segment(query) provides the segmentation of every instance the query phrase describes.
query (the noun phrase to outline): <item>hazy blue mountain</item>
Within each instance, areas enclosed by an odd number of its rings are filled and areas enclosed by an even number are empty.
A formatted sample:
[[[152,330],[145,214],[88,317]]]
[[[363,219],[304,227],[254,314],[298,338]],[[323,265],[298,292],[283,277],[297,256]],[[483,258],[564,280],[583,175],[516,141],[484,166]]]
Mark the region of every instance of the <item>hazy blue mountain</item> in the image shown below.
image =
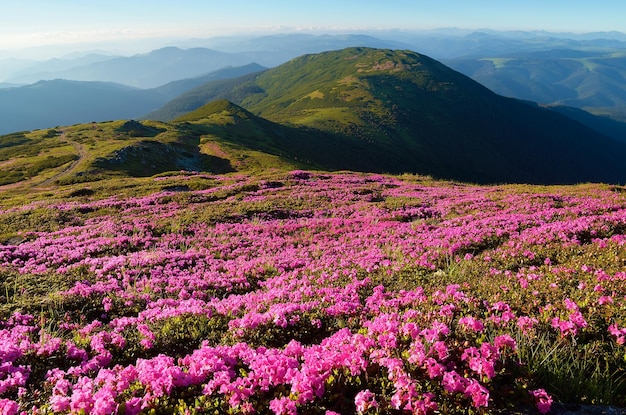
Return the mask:
[[[174,47],[167,47],[144,54],[140,54],[128,57],[114,57],[67,67],[66,62],[54,61],[42,64],[39,70],[32,68],[27,72],[18,74],[7,79],[6,82],[23,83],[31,83],[39,80],[66,79],[85,81],[113,82],[143,88],[153,88],[172,81],[199,76],[226,66],[242,66],[252,62],[251,58],[241,55],[216,51],[203,48],[196,48],[184,50]],[[54,68],[62,64],[60,69]]]
[[[189,90],[212,81],[239,77],[247,74],[261,71],[267,68],[256,63],[252,63],[246,65],[235,67],[230,66],[216,70],[207,74],[201,76],[173,81],[153,89],[158,93],[173,98]]]
[[[0,90],[0,133],[47,128],[59,125],[67,125],[84,122],[124,118],[134,115],[140,115],[142,109],[151,107],[158,98],[157,94],[118,84],[99,82],[84,82],[63,80],[39,81],[34,84],[10,89]]]
[[[548,104],[569,106],[587,109],[595,112],[622,111],[626,106],[626,52],[608,52],[559,49],[557,50],[496,55],[488,57],[465,59],[446,60],[445,63],[502,95]]]
[[[0,82],[0,89],[13,88],[21,86],[24,86],[20,84],[8,83],[4,82]]]
[[[365,47],[399,49],[411,48],[411,44],[391,39],[383,39],[365,34],[339,34],[335,35],[327,34],[317,35],[301,33],[297,34],[281,34],[252,37],[232,36],[207,39],[196,39],[182,44],[207,47],[232,53],[237,53],[247,56],[253,61],[268,67],[276,66],[301,55],[343,49],[349,47]]]
[[[400,30],[365,30],[355,34],[330,34],[318,35],[301,33],[258,36],[225,36],[206,39],[195,39],[176,43],[181,48],[198,47],[206,47],[231,53],[242,53],[256,58],[253,60],[267,66],[274,66],[294,57],[309,53],[315,53],[355,46],[397,49],[408,49],[431,56],[437,59],[450,59],[462,57],[485,57],[498,56],[505,53],[544,51],[555,49],[594,50],[614,50],[626,48],[626,35],[618,32],[596,33],[582,35],[562,33],[510,31],[443,29],[414,31]]]
[[[30,85],[0,90],[0,134],[17,131],[48,128],[58,125],[65,125],[95,121],[136,118],[161,106],[171,99],[196,86],[211,81],[241,76],[245,74],[265,69],[255,63],[246,66],[222,68],[199,77],[172,82],[153,89],[141,89],[114,83],[60,80],[42,81]]]
[[[41,80],[57,79],[61,77],[55,75],[74,68],[106,61],[112,59],[117,58],[117,56],[98,54],[93,53],[69,58],[54,58],[49,60],[38,62],[33,62],[10,75],[6,78],[14,82],[25,84],[30,84]]]
[[[396,40],[410,44],[413,50],[419,51],[441,60],[464,58],[500,57],[504,55],[526,52],[536,52],[563,49],[590,51],[616,51],[626,49],[626,35],[614,33],[603,33],[587,34],[586,36],[560,33],[540,32],[526,32],[522,31],[508,32],[485,30],[475,31],[441,30],[426,32],[390,32],[380,33],[380,37],[392,36]]]
[[[33,61],[24,59],[7,58],[3,59],[0,59],[0,81],[3,81],[9,77],[16,72],[28,67],[33,64]]]

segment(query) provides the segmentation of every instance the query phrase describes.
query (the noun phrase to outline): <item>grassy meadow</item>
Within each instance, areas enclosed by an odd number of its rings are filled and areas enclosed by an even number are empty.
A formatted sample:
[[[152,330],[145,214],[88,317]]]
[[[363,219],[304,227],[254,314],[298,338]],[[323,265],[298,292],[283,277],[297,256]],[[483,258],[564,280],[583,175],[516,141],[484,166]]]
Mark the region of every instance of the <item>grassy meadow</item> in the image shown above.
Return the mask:
[[[626,406],[626,187],[585,182],[616,182],[624,178],[624,146],[547,110],[501,97],[433,60],[413,53],[352,48],[303,57],[236,82],[216,83],[191,92],[168,108],[189,113],[172,120],[93,122],[0,136],[0,414],[272,414],[276,415],[421,414],[558,414],[563,405]],[[583,183],[574,185],[484,184],[503,183]],[[218,99],[200,107],[206,93]]]
[[[137,178],[109,177],[105,180],[37,187],[39,178],[21,184],[32,191],[9,188],[2,193],[0,216],[0,405],[2,413],[161,414],[269,413],[274,414],[430,414],[549,413],[557,403],[626,406],[625,358],[626,354],[626,195],[624,187],[592,184],[572,186],[480,186],[438,181],[426,177],[277,170],[273,172],[211,174],[182,171]],[[89,152],[92,133],[67,127],[64,140],[83,135],[85,151]],[[55,134],[61,150],[72,152]]]

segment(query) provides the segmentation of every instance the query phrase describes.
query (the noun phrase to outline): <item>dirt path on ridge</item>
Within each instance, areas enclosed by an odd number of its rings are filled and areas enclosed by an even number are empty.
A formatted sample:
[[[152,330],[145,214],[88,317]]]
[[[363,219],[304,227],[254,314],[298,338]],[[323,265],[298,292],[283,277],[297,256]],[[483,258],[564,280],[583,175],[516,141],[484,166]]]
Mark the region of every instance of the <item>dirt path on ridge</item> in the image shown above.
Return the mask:
[[[28,187],[35,188],[42,188],[46,186],[50,186],[59,179],[68,175],[76,168],[79,163],[87,154],[83,145],[77,142],[73,141],[67,139],[66,134],[63,129],[60,138],[60,140],[65,142],[73,146],[77,153],[78,157],[77,159],[73,161],[60,171],[55,174],[51,177],[39,183],[32,184]]]
[[[70,174],[77,166],[81,160],[86,157],[87,153],[83,145],[77,142],[68,139],[64,130],[62,130],[60,140],[73,146],[78,156],[78,159],[74,160],[51,177],[37,183],[37,177],[25,179],[17,182],[4,185],[0,185],[0,191],[12,189],[17,189],[22,188],[23,190],[32,189],[44,190],[48,186],[53,185],[55,181]]]

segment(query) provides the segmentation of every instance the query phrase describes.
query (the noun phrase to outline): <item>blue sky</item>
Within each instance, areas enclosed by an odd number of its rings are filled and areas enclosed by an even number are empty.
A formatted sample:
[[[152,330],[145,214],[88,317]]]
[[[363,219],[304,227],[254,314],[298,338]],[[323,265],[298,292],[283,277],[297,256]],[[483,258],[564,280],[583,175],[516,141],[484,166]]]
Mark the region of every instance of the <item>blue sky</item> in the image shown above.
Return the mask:
[[[3,2],[0,14],[0,49],[17,49],[25,47],[72,43],[84,45],[133,39],[208,37],[241,33],[250,33],[308,31],[355,31],[367,29],[428,29],[446,27],[472,29],[569,31],[578,33],[596,31],[626,31],[626,0],[385,0],[381,1],[367,0],[152,0],[20,0]]]

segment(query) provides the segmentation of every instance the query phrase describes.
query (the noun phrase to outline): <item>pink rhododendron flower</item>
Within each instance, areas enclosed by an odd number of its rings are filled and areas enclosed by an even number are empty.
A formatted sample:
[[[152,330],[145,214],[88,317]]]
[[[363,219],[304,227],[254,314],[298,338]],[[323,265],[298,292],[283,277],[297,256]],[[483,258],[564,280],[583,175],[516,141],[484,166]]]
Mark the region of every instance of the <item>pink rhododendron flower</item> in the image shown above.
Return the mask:
[[[537,318],[525,316],[520,316],[522,317],[519,317],[516,324],[523,333],[526,333],[534,327],[538,322]]]
[[[431,346],[430,350],[435,352],[439,361],[444,361],[445,359],[449,357],[450,353],[448,348],[445,342],[443,341],[437,341]]]
[[[280,397],[282,398],[277,398],[270,401],[270,408],[275,415],[296,415],[297,411],[296,402],[292,400],[288,397]]]
[[[445,390],[451,393],[458,392],[464,392],[469,384],[468,379],[462,377],[455,371],[445,372],[442,379],[442,384]]]
[[[142,399],[138,397],[134,397],[126,401],[125,406],[126,410],[125,411],[125,415],[136,415],[141,412],[142,408]]]
[[[0,399],[0,414],[3,415],[14,415],[18,413],[19,411],[19,407],[18,403],[12,400],[4,398]]]
[[[411,402],[411,407],[406,409],[412,410],[412,413],[418,415],[426,415],[432,413],[438,409],[438,405],[436,401],[436,396],[431,393],[424,393],[421,398]]]
[[[575,302],[568,298],[567,297],[564,301],[565,308],[571,311],[578,311],[579,309],[578,305]]]
[[[625,343],[626,343],[626,328],[618,328],[617,324],[613,324],[608,327],[608,329],[609,333],[614,336],[615,336],[617,344],[621,345]]]
[[[104,297],[102,301],[103,308],[105,312],[109,312],[111,310],[112,306],[113,303],[111,298],[109,297]]]
[[[584,328],[588,326],[588,324],[583,315],[578,311],[577,311],[569,315],[569,320],[573,323],[579,328]]]
[[[489,391],[482,385],[478,381],[471,379],[469,383],[464,392],[466,396],[471,397],[474,407],[478,408],[481,407],[487,407],[489,402]]]
[[[424,364],[426,368],[429,378],[432,379],[436,378],[444,374],[445,368],[443,365],[432,358],[427,358]]]
[[[572,335],[576,335],[578,331],[577,327],[572,321],[566,320],[562,320],[558,317],[554,317],[551,322],[552,327],[559,330],[561,335],[564,336]]]
[[[503,335],[496,336],[494,340],[494,345],[499,349],[503,349],[507,347],[514,351],[517,349],[517,344],[515,340],[516,339],[513,339],[511,335],[507,334],[503,334]]]
[[[480,332],[484,329],[484,325],[480,320],[470,316],[466,316],[459,319],[459,324],[464,327],[468,328],[476,332]]]
[[[416,341],[411,344],[409,351],[408,362],[420,366],[422,365],[426,358],[426,353],[424,345],[420,341]]]
[[[368,389],[366,389],[357,393],[355,397],[355,402],[357,413],[362,414],[366,413],[370,408],[378,408],[378,404],[373,393]]]
[[[550,411],[553,402],[552,397],[548,395],[544,389],[538,389],[529,392],[535,399],[535,401],[537,408],[540,413],[544,414]]]

